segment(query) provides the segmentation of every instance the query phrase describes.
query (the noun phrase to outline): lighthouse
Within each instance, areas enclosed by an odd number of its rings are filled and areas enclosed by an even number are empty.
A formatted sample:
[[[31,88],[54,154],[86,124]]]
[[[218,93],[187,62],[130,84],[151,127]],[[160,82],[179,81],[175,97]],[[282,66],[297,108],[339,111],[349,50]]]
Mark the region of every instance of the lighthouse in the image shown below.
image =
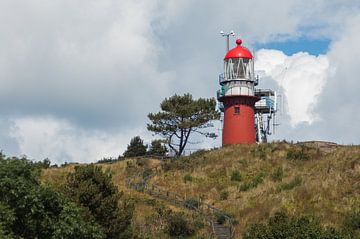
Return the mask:
[[[255,112],[254,110],[256,102],[261,99],[255,95],[255,86],[257,82],[254,76],[254,63],[252,53],[246,48],[242,46],[242,39],[236,39],[236,47],[228,51],[224,58],[224,73],[219,75],[219,79],[220,89],[217,94],[218,99],[222,105],[222,110],[224,114],[223,120],[222,145],[236,144],[251,144],[256,143]]]
[[[272,126],[273,132],[276,125],[275,120],[275,114],[277,110],[277,105],[276,100],[277,96],[275,92],[269,89],[254,89],[258,84],[258,77],[255,77],[254,70],[254,58],[252,54],[247,48],[242,46],[242,39],[237,39],[235,48],[228,50],[224,58],[224,72],[219,75],[220,90],[217,91],[217,98],[220,103],[220,109],[223,114],[222,145],[239,144],[252,144],[258,142],[267,142],[267,135],[272,134],[270,127]]]

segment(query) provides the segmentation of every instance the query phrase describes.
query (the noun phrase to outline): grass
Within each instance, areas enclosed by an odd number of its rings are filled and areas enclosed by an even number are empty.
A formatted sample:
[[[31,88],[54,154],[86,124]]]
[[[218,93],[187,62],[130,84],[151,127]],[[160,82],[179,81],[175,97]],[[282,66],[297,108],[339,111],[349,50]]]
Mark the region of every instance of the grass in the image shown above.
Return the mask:
[[[311,147],[301,144],[294,144],[282,142],[268,144],[254,145],[239,145],[229,146],[216,150],[204,151],[172,161],[161,162],[156,160],[148,160],[137,165],[129,160],[120,161],[109,164],[100,164],[106,169],[110,169],[113,175],[114,182],[126,197],[133,198],[136,202],[136,209],[134,223],[135,227],[144,231],[154,231],[151,238],[165,238],[157,224],[152,225],[148,220],[156,214],[156,208],[160,202],[147,195],[125,188],[125,178],[145,166],[149,168],[157,167],[155,176],[149,181],[169,191],[175,192],[187,198],[199,199],[232,214],[237,222],[235,232],[237,238],[241,238],[241,233],[250,223],[264,222],[277,211],[284,210],[291,215],[315,215],[323,224],[339,228],[343,223],[345,217],[352,208],[360,208],[360,146],[342,146],[330,152],[324,152],[315,147]],[[50,168],[44,171],[43,182],[58,188],[66,178],[66,174],[72,170],[72,165],[62,168]],[[182,210],[164,202],[160,203],[173,210]],[[242,186],[248,190],[239,190]],[[197,235],[205,232],[206,228]]]

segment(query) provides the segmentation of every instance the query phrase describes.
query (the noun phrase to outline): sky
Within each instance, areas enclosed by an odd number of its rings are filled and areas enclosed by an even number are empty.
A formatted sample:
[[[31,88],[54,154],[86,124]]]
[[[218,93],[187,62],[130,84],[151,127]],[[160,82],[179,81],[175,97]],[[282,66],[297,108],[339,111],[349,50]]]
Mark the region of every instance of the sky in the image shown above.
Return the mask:
[[[225,53],[225,40],[218,32],[233,30],[243,41],[243,45],[255,52],[255,69],[260,78],[260,88],[270,87],[281,94],[282,101],[276,133],[270,136],[270,140],[302,141],[307,140],[325,140],[343,144],[360,144],[360,114],[358,110],[360,101],[359,59],[360,53],[360,0],[322,0],[307,1],[293,0],[226,1],[124,0],[51,0],[0,0],[0,149],[7,155],[24,155],[35,160],[50,159],[53,163],[76,162],[93,162],[105,157],[116,157],[122,154],[133,136],[140,135],[148,144],[155,136],[146,131],[147,113],[158,111],[160,102],[166,97],[176,94],[190,93],[195,97],[214,97],[218,87],[218,76],[221,72]],[[206,147],[219,147],[221,142],[221,136],[216,140],[200,139],[196,145],[190,145],[188,150]],[[230,46],[235,46],[233,37]]]

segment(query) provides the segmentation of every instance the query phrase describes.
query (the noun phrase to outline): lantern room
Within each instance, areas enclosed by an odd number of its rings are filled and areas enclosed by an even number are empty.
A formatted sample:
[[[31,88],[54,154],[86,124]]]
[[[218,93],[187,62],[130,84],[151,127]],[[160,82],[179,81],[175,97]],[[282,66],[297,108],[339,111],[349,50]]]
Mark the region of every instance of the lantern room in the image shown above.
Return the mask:
[[[236,47],[228,51],[224,58],[224,73],[220,74],[219,79],[219,84],[222,86],[218,92],[218,98],[226,96],[245,95],[254,96],[254,86],[258,84],[254,76],[254,65],[253,56],[249,50],[241,45],[243,40],[237,38],[236,43]]]
[[[227,53],[224,59],[224,80],[244,80],[253,81],[254,77],[253,57],[250,51],[246,47],[241,46],[242,42],[242,39],[237,39],[236,42],[237,46],[229,51]]]

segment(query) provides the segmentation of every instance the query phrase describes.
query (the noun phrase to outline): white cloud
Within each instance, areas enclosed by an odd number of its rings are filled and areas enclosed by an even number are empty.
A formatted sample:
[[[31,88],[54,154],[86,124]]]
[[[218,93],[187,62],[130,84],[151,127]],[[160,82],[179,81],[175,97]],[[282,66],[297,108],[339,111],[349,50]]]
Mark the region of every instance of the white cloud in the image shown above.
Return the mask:
[[[355,60],[359,54],[358,17],[360,4],[356,1],[333,0],[305,1],[239,1],[233,2],[207,1],[113,0],[91,1],[86,0],[74,1],[66,0],[40,1],[1,0],[0,5],[0,98],[1,115],[0,145],[5,152],[13,154],[23,153],[35,158],[51,157],[59,161],[67,160],[86,161],[111,154],[120,154],[132,136],[147,133],[142,130],[146,124],[146,113],[157,111],[162,99],[174,93],[190,92],[197,97],[213,97],[218,87],[217,74],[221,72],[224,53],[224,40],[217,34],[221,30],[233,30],[244,39],[244,44],[251,49],[251,44],[276,40],[282,41],[299,37],[324,37],[331,40],[330,52],[324,56],[313,56],[302,52],[288,57],[279,51],[263,50],[258,52],[257,67],[278,83],[286,96],[293,135],[308,139],[312,134],[302,134],[304,127],[322,137],[336,138],[340,134],[337,128],[352,124],[347,119],[359,119],[359,114],[353,111],[359,101],[357,91],[358,66]],[[347,142],[352,138],[353,127],[342,131],[342,141]],[[335,107],[341,110],[342,118],[328,109]],[[337,100],[333,97],[339,95],[339,91],[348,93]],[[327,123],[325,127],[318,127],[323,120]],[[9,135],[9,127],[17,143]],[[329,69],[337,71],[329,76]],[[327,118],[337,118],[336,123]],[[277,137],[288,137],[287,133]],[[282,77],[287,66],[287,74]],[[77,141],[81,147],[75,147]]]
[[[263,76],[269,76],[274,79],[281,88],[285,97],[287,105],[287,111],[290,117],[292,127],[304,122],[310,124],[319,119],[319,115],[313,110],[317,103],[317,99],[321,93],[329,73],[329,62],[327,56],[322,55],[316,56],[311,55],[305,52],[300,52],[290,56],[285,55],[283,52],[276,50],[271,50],[261,49],[256,54],[256,61],[255,66],[258,71],[263,73]]]
[[[21,4],[17,1],[1,1],[0,6],[0,50],[1,54],[0,59],[0,105],[4,113],[9,114],[21,112],[21,114],[51,114],[61,118],[70,118],[82,126],[85,118],[87,126],[103,128],[117,126],[120,121],[127,124],[140,123],[140,119],[147,114],[141,102],[158,102],[168,94],[172,76],[171,72],[158,70],[158,59],[162,49],[152,27],[153,20],[158,17],[157,1],[138,1],[124,0],[120,1],[105,0],[103,1],[53,1],[41,4],[36,1],[31,1]]]
[[[83,130],[79,129],[66,120],[61,120],[50,117],[27,117],[14,120],[13,126],[11,128],[10,135],[18,141],[20,146],[19,153],[24,154],[31,158],[38,160],[49,158],[53,163],[76,162],[93,162],[104,157],[116,157],[122,154],[125,150],[130,138],[136,135],[141,135],[147,142],[150,135],[145,132],[142,128],[124,131],[112,132]]]

